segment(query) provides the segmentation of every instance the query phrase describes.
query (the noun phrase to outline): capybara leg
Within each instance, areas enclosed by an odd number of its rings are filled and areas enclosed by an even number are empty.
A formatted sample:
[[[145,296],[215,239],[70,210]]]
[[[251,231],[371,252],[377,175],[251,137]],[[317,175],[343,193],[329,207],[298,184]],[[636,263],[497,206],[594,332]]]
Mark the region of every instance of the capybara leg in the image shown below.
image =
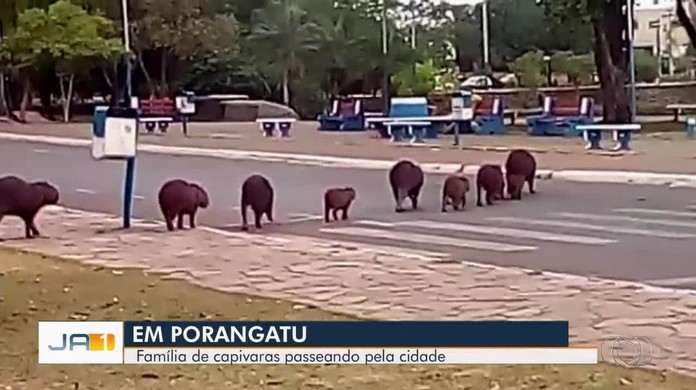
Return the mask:
[[[273,221],[273,214],[272,205],[269,205],[267,210],[265,212],[266,217],[269,222],[272,223]]]
[[[177,228],[180,230],[184,229],[184,213],[179,213],[177,217]]]
[[[326,223],[330,222],[330,218],[331,208],[327,205],[329,204],[325,203],[324,210],[324,219],[325,223]]]
[[[478,182],[477,184],[477,205],[478,207],[482,207],[483,205],[481,199],[481,192],[482,188],[480,184]]]
[[[23,218],[23,221],[25,225],[25,237],[28,239],[32,238],[33,234],[32,235],[33,232],[31,228],[31,226],[33,223],[33,221],[29,218]]]
[[[445,213],[447,212],[446,208],[447,202],[448,197],[445,195],[443,195],[441,205],[441,212]]]
[[[175,230],[174,229],[173,219],[171,216],[167,215],[166,214],[165,219],[166,225],[168,230],[171,231]]]
[[[536,192],[534,189],[534,182],[535,178],[534,175],[530,175],[530,177],[528,177],[527,181],[529,188],[529,190],[531,194],[535,194]]]
[[[417,210],[418,208],[418,195],[411,195],[409,196],[411,201],[413,210]]]
[[[243,203],[240,209],[242,218],[242,223],[241,230],[244,231],[248,231],[247,209],[247,205]]]
[[[338,213],[339,209],[335,209],[335,207],[332,211],[332,213],[334,221],[336,221],[340,218],[338,218]]]
[[[343,208],[342,209],[342,220],[344,220],[344,221],[348,219],[348,206],[347,206]]]
[[[195,222],[195,218],[196,212],[193,212],[189,214],[189,224],[191,229],[193,229],[196,227]]]
[[[459,198],[455,198],[453,199],[452,200],[452,204],[453,208],[455,211],[459,211],[460,209],[461,200]]]
[[[396,201],[396,205],[395,210],[397,213],[405,211],[403,207],[403,203],[406,197],[407,197],[405,192],[402,188],[397,190]]]
[[[492,192],[490,192],[486,191],[486,204],[489,205],[489,206],[494,204],[493,199],[494,196]]]
[[[262,228],[261,219],[263,214],[254,210],[255,225],[256,229],[260,229]]]
[[[41,235],[36,226],[35,222],[32,222],[30,226],[30,230],[31,230],[33,236],[39,236]]]
[[[466,195],[462,195],[460,204],[462,209],[465,209],[466,207]]]
[[[414,210],[418,209],[418,198],[420,193],[421,187],[420,185],[410,191],[408,195],[411,200],[412,206]]]

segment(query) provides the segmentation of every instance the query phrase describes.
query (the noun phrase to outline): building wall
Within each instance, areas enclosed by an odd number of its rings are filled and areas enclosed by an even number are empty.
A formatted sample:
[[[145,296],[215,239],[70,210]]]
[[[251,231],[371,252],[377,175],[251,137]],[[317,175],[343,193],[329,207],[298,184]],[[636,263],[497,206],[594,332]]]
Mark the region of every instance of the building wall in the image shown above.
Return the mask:
[[[658,55],[658,50],[663,57],[678,58],[686,54],[686,50],[691,43],[685,30],[679,22],[675,14],[676,4],[674,0],[636,0],[635,7],[635,16],[636,28],[635,33],[634,46],[638,48],[646,48],[651,50],[654,55]],[[659,44],[657,29],[649,27],[650,23],[655,21],[659,21]],[[694,14],[693,3],[684,1],[687,6],[687,12]],[[672,70],[673,64],[670,67]]]

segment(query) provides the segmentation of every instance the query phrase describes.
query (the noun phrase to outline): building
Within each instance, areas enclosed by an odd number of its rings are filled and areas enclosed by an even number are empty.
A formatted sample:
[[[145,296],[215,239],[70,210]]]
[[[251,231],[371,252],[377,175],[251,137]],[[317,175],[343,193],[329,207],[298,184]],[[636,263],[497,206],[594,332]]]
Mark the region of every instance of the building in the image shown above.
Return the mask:
[[[675,59],[684,56],[691,43],[685,30],[679,22],[676,16],[676,0],[635,0],[635,6],[634,10],[635,24],[634,47],[650,50],[655,55],[662,59],[661,73],[673,74]],[[692,1],[682,1],[690,14],[696,14]]]

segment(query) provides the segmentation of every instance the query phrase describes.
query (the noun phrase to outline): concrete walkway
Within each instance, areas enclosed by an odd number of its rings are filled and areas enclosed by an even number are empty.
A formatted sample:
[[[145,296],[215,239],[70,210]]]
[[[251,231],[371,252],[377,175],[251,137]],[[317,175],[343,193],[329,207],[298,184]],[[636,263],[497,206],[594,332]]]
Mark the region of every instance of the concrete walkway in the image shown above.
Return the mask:
[[[52,207],[43,210],[36,224],[47,237],[33,240],[8,239],[0,245],[57,256],[101,267],[127,268],[136,267],[223,291],[255,294],[292,300],[301,304],[378,319],[479,320],[555,320],[562,319],[570,321],[571,345],[599,345],[606,336],[648,336],[654,345],[653,368],[670,369],[696,375],[696,294],[686,291],[655,288],[634,284],[479,265],[445,255],[401,248],[329,241],[301,236],[280,235],[266,236],[221,232],[202,227],[193,231],[166,233],[160,223],[137,221],[128,233],[118,229],[120,221],[111,216]],[[2,237],[18,237],[23,228],[16,219],[7,218],[0,227]]]

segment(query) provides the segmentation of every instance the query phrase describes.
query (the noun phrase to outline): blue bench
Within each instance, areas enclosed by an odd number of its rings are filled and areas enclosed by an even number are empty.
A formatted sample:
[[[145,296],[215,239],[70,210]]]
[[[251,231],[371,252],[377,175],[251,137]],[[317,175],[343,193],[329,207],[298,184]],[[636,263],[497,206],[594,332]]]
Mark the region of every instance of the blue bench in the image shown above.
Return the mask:
[[[260,118],[255,121],[259,124],[262,133],[264,137],[273,137],[275,132],[277,131],[279,136],[283,138],[290,137],[290,132],[293,124],[296,120],[293,118]]]
[[[555,126],[555,119],[552,115],[553,101],[550,96],[545,96],[543,102],[541,115],[535,115],[531,116],[526,119],[529,134],[535,136],[542,136],[550,132],[550,127]]]
[[[366,129],[365,122],[365,114],[362,107],[362,101],[358,99],[336,99],[333,103],[331,112],[327,112],[319,115],[319,131],[362,131]]]
[[[630,143],[632,136],[632,132],[641,131],[641,125],[637,123],[621,124],[607,124],[597,123],[595,124],[583,124],[577,125],[577,129],[583,133],[583,136],[587,143],[585,148],[589,150],[601,150],[602,133],[610,131],[612,132],[612,138],[616,143],[612,150],[617,151],[626,151],[631,150]]]
[[[475,113],[474,120],[476,122],[475,131],[476,134],[488,134],[486,135],[500,134],[504,133],[505,129],[504,118],[504,106],[502,98],[498,97],[493,97],[490,109],[484,108],[480,111],[490,111],[487,113],[479,115]]]
[[[568,107],[555,107],[556,102],[547,95],[544,99],[544,103],[541,115],[529,117],[527,120],[529,134],[535,136],[579,136],[583,133],[576,127],[581,124],[590,124],[594,122],[594,110],[592,98],[586,97],[582,98],[578,107],[576,116],[568,116],[567,112],[573,109]]]

